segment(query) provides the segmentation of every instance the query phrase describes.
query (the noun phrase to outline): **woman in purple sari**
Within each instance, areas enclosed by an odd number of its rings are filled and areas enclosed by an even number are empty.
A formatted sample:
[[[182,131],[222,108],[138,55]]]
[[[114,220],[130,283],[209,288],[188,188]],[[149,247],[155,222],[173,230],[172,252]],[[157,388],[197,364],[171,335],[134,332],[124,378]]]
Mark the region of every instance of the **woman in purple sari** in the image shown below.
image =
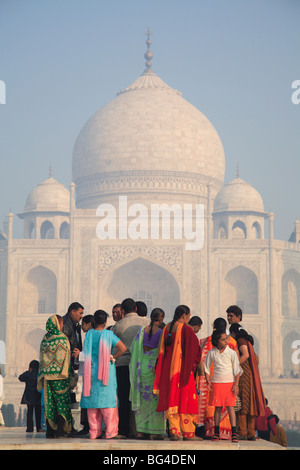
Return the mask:
[[[163,412],[157,412],[158,397],[153,394],[154,372],[160,338],[163,331],[160,326],[163,321],[164,313],[161,309],[157,308],[151,311],[151,322],[147,327],[143,327],[139,330],[131,347],[131,359],[129,368],[130,372],[130,399],[132,403],[132,408],[135,413],[136,428],[139,438],[162,439],[165,432],[165,421]]]

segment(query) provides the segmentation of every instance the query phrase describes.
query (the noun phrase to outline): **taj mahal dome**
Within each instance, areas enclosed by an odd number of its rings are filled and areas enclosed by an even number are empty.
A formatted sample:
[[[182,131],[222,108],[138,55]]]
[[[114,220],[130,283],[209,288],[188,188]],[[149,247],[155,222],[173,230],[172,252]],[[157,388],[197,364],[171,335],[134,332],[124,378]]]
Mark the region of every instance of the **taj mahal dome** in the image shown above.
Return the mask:
[[[83,305],[87,314],[101,308],[111,314],[112,306],[127,297],[146,302],[149,312],[155,307],[161,307],[166,312],[166,321],[170,320],[177,305],[182,302],[190,307],[192,315],[199,315],[203,322],[199,338],[211,334],[212,322],[219,316],[226,318],[226,307],[236,303],[243,309],[243,325],[254,337],[264,391],[280,420],[288,420],[300,415],[300,372],[297,351],[300,347],[300,222],[295,222],[295,229],[288,241],[274,239],[273,213],[265,210],[262,197],[254,187],[237,174],[230,182],[225,182],[225,154],[221,140],[212,123],[177,90],[169,86],[152,70],[150,40],[148,36],[145,70],[131,85],[123,89],[87,121],[75,141],[72,159],[72,181],[68,188],[54,179],[52,172],[30,192],[18,217],[24,221],[24,237],[17,239],[13,237],[13,214],[8,212],[0,237],[0,265],[1,281],[0,296],[2,368],[5,372],[6,402],[19,406],[23,388],[16,378],[27,368],[30,361],[38,358],[40,344],[48,317],[54,313],[65,314],[70,303],[76,300]],[[142,229],[143,217],[153,206],[178,211],[183,216],[185,208],[203,207],[202,241],[201,249],[186,249],[186,239],[175,231],[175,222],[170,218],[170,237],[162,236],[162,231],[152,238],[150,223]],[[102,209],[115,208],[114,237],[99,237],[97,230],[99,222],[99,205]],[[129,224],[135,228],[134,237],[125,232]],[[163,223],[163,211],[158,220]],[[193,212],[192,223],[197,223]],[[121,215],[120,196],[123,206]]]

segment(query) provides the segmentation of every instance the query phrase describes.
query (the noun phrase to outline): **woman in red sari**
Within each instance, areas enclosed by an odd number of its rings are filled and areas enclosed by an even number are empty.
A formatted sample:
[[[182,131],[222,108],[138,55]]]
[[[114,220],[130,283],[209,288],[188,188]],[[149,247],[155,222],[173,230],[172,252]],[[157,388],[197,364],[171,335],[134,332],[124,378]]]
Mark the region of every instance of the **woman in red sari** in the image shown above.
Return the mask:
[[[190,318],[190,310],[186,305],[181,305],[176,308],[172,322],[166,325],[162,334],[158,355],[154,382],[153,393],[159,395],[157,411],[164,411],[169,424],[169,431],[171,436],[171,440],[179,440],[181,433],[184,440],[195,439],[195,431],[194,418],[198,411],[198,406],[195,382],[194,373],[201,358],[201,352],[198,339],[192,329],[187,325]]]

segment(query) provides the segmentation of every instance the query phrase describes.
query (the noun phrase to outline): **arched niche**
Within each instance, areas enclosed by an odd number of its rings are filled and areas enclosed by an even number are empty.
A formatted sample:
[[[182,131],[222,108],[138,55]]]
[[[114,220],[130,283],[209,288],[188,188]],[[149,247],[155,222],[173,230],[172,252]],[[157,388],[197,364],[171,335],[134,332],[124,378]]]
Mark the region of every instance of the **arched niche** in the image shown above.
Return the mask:
[[[218,239],[227,239],[227,230],[225,224],[221,224],[218,228]]]
[[[252,224],[252,228],[251,229],[254,236],[253,238],[257,239],[261,239],[261,226],[257,221]]]
[[[26,275],[22,284],[22,292],[21,313],[27,314],[50,313],[56,313],[57,293],[57,280],[55,274],[49,269],[40,265],[31,269]]]
[[[105,307],[109,313],[113,305],[118,302],[122,302],[125,298],[139,296],[133,300],[144,300],[148,308],[148,317],[154,307],[161,307],[165,312],[165,321],[170,321],[173,317],[174,311],[177,305],[180,304],[180,292],[178,284],[173,275],[163,267],[144,258],[139,257],[109,271],[102,280],[99,297],[99,305]]]
[[[294,269],[290,269],[286,271],[282,277],[281,287],[282,289],[282,315],[288,317],[300,317],[300,274]]]
[[[242,238],[242,239],[247,237],[247,233],[245,224],[242,221],[238,220],[234,222],[232,226],[232,238],[238,238],[238,239]]]
[[[245,314],[258,314],[258,280],[256,274],[251,270],[241,265],[234,268],[228,272],[225,278],[224,288],[223,292],[225,305],[231,305],[235,304],[240,306]]]
[[[60,228],[60,239],[69,239],[70,235],[70,229],[69,222],[68,224],[65,220],[61,225]]]
[[[54,227],[52,223],[49,221],[47,220],[43,222],[40,229],[40,238],[43,239],[53,239],[54,237]]]
[[[300,335],[294,331],[290,331],[283,339],[282,346],[282,357],[283,371],[283,375],[288,378],[300,378]]]

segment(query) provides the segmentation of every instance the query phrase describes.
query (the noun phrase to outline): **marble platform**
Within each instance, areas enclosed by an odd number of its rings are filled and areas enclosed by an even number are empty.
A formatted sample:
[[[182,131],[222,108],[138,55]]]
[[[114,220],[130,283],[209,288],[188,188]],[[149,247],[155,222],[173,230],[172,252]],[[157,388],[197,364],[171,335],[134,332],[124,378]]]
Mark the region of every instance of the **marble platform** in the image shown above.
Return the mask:
[[[87,437],[83,438],[74,438],[46,439],[45,433],[26,433],[25,428],[19,427],[8,427],[6,428],[0,428],[0,450],[79,450],[92,450],[105,451],[105,455],[111,451],[120,453],[125,452],[136,453],[140,455],[140,451],[143,451],[142,455],[146,456],[152,452],[156,454],[159,452],[182,455],[186,453],[190,455],[199,451],[212,450],[228,450],[232,451],[237,450],[287,450],[283,447],[261,439],[254,441],[241,441],[234,443],[222,440],[215,442],[209,440],[197,441],[171,441],[168,439],[161,441],[128,439],[110,440],[103,439],[91,440]]]

